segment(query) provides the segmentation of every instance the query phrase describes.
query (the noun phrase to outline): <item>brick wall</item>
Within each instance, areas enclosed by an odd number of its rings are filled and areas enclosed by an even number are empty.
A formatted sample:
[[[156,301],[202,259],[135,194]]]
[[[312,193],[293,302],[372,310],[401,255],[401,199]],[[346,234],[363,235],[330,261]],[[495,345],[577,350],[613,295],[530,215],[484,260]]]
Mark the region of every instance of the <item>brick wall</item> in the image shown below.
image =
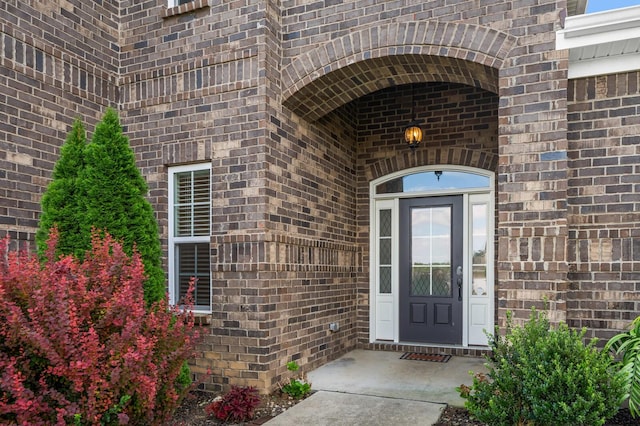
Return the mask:
[[[453,4],[442,1],[420,2],[334,2],[323,4],[298,1],[284,4],[287,9],[283,15],[283,94],[285,106],[311,122],[338,106],[380,89],[424,80],[459,82],[500,94],[499,108],[499,130],[498,202],[502,207],[499,213],[498,288],[499,317],[504,319],[507,308],[513,310],[516,318],[527,318],[530,305],[543,306],[542,299],[548,299],[552,320],[566,319],[566,255],[567,222],[566,199],[567,162],[566,118],[567,52],[555,50],[555,31],[560,28],[561,14],[566,5],[564,1],[484,2],[457,2]]]
[[[23,231],[27,240],[37,224],[38,202],[73,117],[80,114],[91,130],[106,105],[119,105],[126,130],[150,189],[150,199],[156,209],[166,250],[167,232],[167,166],[205,161],[212,163],[214,312],[193,371],[215,371],[204,387],[218,391],[229,382],[272,388],[285,372],[285,363],[295,358],[308,370],[368,340],[368,181],[394,171],[427,164],[462,164],[498,172],[498,314],[513,308],[520,319],[545,296],[550,300],[554,319],[565,319],[568,221],[567,188],[568,169],[566,52],[556,52],[554,42],[565,1],[396,1],[200,0],[168,10],[162,1],[11,1],[0,4],[0,100],[8,108],[0,113],[0,174],[0,195],[9,201],[0,207],[0,230]],[[419,115],[427,120],[426,144],[413,153],[402,144],[401,129],[410,116],[409,84],[414,84]],[[338,333],[328,331],[329,322],[340,322]]]
[[[569,144],[568,156],[570,168],[568,186],[569,233],[568,254],[570,283],[567,297],[568,322],[571,327],[589,327],[588,336],[605,340],[627,327],[640,310],[637,293],[640,276],[640,173],[640,157],[638,151],[640,139],[640,72],[627,73],[570,80],[568,96]]]
[[[118,57],[117,5],[114,1],[88,2],[77,0],[44,1],[40,0],[22,1],[8,0],[0,2],[0,121],[0,234],[8,233],[20,241],[33,241],[40,210],[40,198],[50,179],[53,166],[59,156],[59,149],[68,134],[75,117],[81,117],[88,130],[92,129],[106,105],[115,105],[118,99],[117,84]]]
[[[230,2],[201,1],[168,11],[156,3],[125,3],[122,55],[122,99],[126,125],[156,206],[165,243],[167,236],[167,186],[166,166],[204,161],[212,162],[214,303],[210,328],[202,328],[205,335],[193,371],[203,375],[209,367],[214,374],[203,383],[206,389],[219,390],[230,382],[271,389],[286,371],[286,362],[295,359],[306,368],[317,366],[355,346],[356,275],[361,271],[361,256],[353,244],[355,237],[354,122],[345,118],[354,114],[335,113],[312,125],[301,121],[280,106],[280,10],[275,2]],[[329,322],[339,322],[341,331],[332,334],[328,329]]]
[[[532,25],[531,16],[555,11],[544,9],[546,3],[562,8],[563,2],[535,2],[531,1],[515,2],[506,2],[502,0],[489,0],[480,2],[473,0],[461,0],[454,3],[441,0],[415,1],[390,1],[359,0],[312,2],[304,0],[288,0],[283,2],[284,11],[282,20],[284,64],[308,50],[310,46],[324,44],[329,40],[351,35],[354,47],[368,40],[353,34],[363,28],[384,28],[385,23],[394,22],[413,21],[417,22],[462,23],[473,24],[507,32],[519,37],[526,33],[526,27]],[[485,40],[471,37],[465,41],[468,46]],[[387,37],[381,31],[380,38]],[[348,51],[352,46],[344,46]]]

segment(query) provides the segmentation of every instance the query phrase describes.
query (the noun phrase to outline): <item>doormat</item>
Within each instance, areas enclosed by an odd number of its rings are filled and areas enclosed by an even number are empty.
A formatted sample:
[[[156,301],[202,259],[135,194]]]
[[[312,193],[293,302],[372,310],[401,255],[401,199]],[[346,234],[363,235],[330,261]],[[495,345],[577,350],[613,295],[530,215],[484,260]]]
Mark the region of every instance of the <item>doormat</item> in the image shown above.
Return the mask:
[[[445,363],[448,362],[452,355],[431,354],[427,354],[411,352],[408,352],[403,354],[400,358],[401,359],[415,360],[437,362],[441,362]]]

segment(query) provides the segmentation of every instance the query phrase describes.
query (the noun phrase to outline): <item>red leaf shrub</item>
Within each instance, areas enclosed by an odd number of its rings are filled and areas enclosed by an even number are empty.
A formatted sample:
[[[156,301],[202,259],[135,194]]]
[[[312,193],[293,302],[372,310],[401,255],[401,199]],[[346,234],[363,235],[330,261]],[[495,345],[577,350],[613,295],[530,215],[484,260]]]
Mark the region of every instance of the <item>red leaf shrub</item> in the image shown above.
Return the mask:
[[[205,412],[209,415],[213,415],[218,419],[223,421],[238,422],[244,422],[253,418],[256,409],[260,403],[260,398],[257,389],[253,387],[240,387],[232,386],[231,390],[223,396],[205,407]]]
[[[41,264],[37,257],[26,252],[9,251],[9,239],[0,240],[0,424],[39,425],[66,424],[161,424],[167,421],[188,389],[180,381],[180,373],[186,359],[193,355],[193,315],[168,306],[166,298],[146,310],[143,295],[144,270],[139,254],[128,257],[110,235],[101,238],[94,234],[92,249],[81,262],[71,257],[55,258],[55,247],[58,236],[54,229],[51,234],[46,261]]]

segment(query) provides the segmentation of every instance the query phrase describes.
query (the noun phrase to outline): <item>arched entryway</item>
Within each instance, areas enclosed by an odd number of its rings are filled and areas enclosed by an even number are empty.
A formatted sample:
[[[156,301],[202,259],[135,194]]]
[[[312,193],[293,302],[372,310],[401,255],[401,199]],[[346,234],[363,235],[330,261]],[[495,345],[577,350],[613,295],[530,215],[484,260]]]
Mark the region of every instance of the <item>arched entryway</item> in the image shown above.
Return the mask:
[[[424,23],[389,23],[379,26],[384,37],[372,39],[366,36],[377,28],[362,28],[362,43],[352,49],[344,48],[352,38],[347,37],[328,42],[298,56],[283,66],[283,106],[313,126],[329,126],[337,116],[344,117],[346,131],[354,139],[354,169],[350,170],[356,178],[356,230],[355,243],[362,254],[364,268],[354,281],[360,295],[356,303],[358,343],[363,344],[381,342],[467,346],[484,346],[487,342],[484,330],[493,328],[495,317],[495,298],[493,285],[495,262],[495,175],[498,171],[498,128],[500,105],[499,72],[516,39],[499,31],[470,24]],[[400,245],[400,233],[410,235],[414,230],[401,224],[402,213],[408,218],[415,211],[438,215],[442,209],[451,214],[449,227],[456,227],[456,253],[451,253],[447,293],[454,301],[450,304],[401,298],[412,291],[410,281],[413,265],[405,260],[410,257],[411,248]],[[488,179],[482,187],[408,193],[377,194],[370,186],[417,173],[433,174],[437,170],[449,177],[456,173],[468,173]],[[483,210],[484,236],[487,240],[483,260],[485,287],[482,293],[473,298],[473,241],[469,241],[475,212]],[[380,264],[376,251],[379,213],[388,209],[397,228],[390,252],[396,264]],[[402,130],[413,114],[423,120],[426,141],[413,151],[402,142]],[[411,323],[434,316],[441,322],[457,328],[454,336],[447,332],[423,335],[409,331]],[[380,292],[379,274],[392,273],[390,293]],[[407,34],[398,47],[398,40],[391,34]],[[485,42],[468,43],[473,34]],[[461,284],[458,298],[457,273],[459,265]],[[429,288],[430,293],[423,297],[433,298],[436,294]],[[476,292],[481,287],[477,273]],[[331,137],[342,140],[335,131]],[[383,266],[391,270],[380,272]]]
[[[370,342],[381,342],[459,345],[463,346],[488,344],[484,330],[492,330],[494,322],[494,173],[477,168],[441,165],[414,168],[394,173],[374,180],[370,185],[371,260],[370,277]]]

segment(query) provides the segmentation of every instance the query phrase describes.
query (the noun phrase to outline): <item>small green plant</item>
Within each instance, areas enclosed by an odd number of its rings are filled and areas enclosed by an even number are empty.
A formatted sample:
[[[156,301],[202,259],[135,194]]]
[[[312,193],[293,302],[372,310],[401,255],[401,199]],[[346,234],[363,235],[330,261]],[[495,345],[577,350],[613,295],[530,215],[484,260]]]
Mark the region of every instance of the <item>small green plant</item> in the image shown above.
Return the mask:
[[[561,324],[556,328],[552,328],[545,314],[533,309],[528,322],[522,327],[513,325],[511,312],[507,316],[507,327],[503,337],[497,328],[495,335],[488,335],[493,356],[487,358],[488,374],[475,374],[471,387],[463,385],[457,389],[465,400],[465,406],[474,417],[483,422],[493,425],[601,425],[616,413],[625,395],[623,375],[611,365],[612,358],[607,351],[599,351],[595,346],[595,339],[586,344],[582,341],[586,331],[570,330],[566,324]]]
[[[310,392],[311,386],[310,384],[300,380],[295,379],[291,379],[290,383],[283,386],[282,391],[290,396],[295,399],[301,399]]]
[[[289,382],[281,386],[281,391],[286,394],[295,399],[300,399],[304,397],[311,392],[311,384],[306,381],[302,375],[296,378],[292,377]],[[295,374],[299,369],[299,365],[295,361],[287,362],[287,369]]]
[[[636,417],[640,416],[640,315],[632,323],[628,332],[618,334],[611,338],[605,346],[605,350],[611,350],[617,355],[622,354],[622,361],[618,364],[625,379],[626,388],[628,393],[627,396],[629,400],[629,409],[632,416]]]
[[[218,419],[227,422],[235,422],[233,423],[244,422],[253,419],[256,409],[260,404],[260,398],[257,389],[253,387],[239,387],[233,386],[230,391],[210,404],[205,408],[205,412],[209,415],[213,415]]]

